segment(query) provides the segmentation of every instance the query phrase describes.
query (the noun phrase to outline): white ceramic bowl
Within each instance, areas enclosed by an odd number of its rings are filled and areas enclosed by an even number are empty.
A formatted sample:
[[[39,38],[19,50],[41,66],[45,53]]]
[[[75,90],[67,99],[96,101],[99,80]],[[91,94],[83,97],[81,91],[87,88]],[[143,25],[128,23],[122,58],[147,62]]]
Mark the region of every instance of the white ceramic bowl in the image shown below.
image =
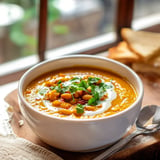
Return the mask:
[[[88,151],[100,149],[113,143],[120,139],[134,123],[139,113],[141,106],[143,95],[143,86],[141,81],[137,74],[128,67],[118,62],[105,58],[96,56],[82,55],[75,55],[71,56],[61,57],[46,61],[39,64],[28,70],[21,78],[19,82],[19,86],[18,91],[20,107],[22,113],[28,123],[35,133],[37,135],[45,142],[50,145],[60,149],[71,151]],[[138,94],[137,100],[128,108],[123,111],[113,115],[107,117],[96,119],[64,119],[50,116],[40,112],[34,109],[30,104],[26,102],[25,98],[23,97],[23,93],[27,85],[34,79],[38,76],[44,73],[65,67],[71,67],[77,65],[83,65],[94,66],[99,68],[108,69],[122,76],[127,78],[130,83],[134,86]]]

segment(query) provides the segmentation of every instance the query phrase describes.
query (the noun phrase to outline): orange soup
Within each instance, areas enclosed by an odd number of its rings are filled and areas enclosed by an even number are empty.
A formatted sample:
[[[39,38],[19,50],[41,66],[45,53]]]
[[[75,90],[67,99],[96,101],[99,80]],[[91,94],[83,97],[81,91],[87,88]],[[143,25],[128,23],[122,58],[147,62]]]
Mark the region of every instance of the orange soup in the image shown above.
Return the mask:
[[[125,78],[106,70],[99,69],[88,67],[76,67],[72,68],[67,68],[54,71],[43,75],[39,77],[32,82],[28,85],[24,92],[24,96],[28,102],[35,108],[40,111],[45,113],[56,117],[69,118],[79,118],[83,119],[94,118],[98,118],[108,116],[119,112],[129,107],[135,101],[137,97],[137,93],[134,88]]]

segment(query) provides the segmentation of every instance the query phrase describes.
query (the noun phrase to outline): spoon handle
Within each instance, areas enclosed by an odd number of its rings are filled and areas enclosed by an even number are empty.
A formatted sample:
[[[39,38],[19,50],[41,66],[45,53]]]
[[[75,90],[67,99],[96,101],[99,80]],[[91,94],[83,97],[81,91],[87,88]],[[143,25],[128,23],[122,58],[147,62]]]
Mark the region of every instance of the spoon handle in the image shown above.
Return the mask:
[[[143,134],[143,131],[138,130],[134,131],[134,132],[123,139],[122,139],[108,149],[99,155],[95,158],[92,160],[104,160],[108,158],[112,155],[117,152],[123,147],[131,140],[135,137],[141,134]]]

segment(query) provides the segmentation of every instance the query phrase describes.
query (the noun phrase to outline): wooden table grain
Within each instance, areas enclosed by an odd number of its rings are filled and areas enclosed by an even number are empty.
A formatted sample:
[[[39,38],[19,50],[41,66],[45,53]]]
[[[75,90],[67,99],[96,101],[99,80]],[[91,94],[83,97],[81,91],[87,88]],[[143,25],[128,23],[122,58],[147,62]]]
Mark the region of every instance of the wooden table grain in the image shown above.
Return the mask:
[[[62,157],[63,159],[68,160],[90,160],[92,159],[104,151],[104,150],[97,151],[95,152],[83,153],[73,152],[63,151],[52,147],[46,144],[39,139],[32,131],[23,118],[19,109],[17,98],[17,90],[15,90],[12,92],[5,98],[6,102],[13,106],[14,112],[13,117],[11,123],[15,133],[20,137],[22,137],[31,141],[36,144],[40,145],[52,151]],[[146,159],[149,160],[160,159],[160,132],[151,135],[145,136],[139,136],[134,139],[120,151],[115,154],[111,157],[110,156],[109,160],[127,160],[125,159],[132,160]],[[144,92],[143,105],[154,104],[160,105],[160,77],[158,77],[154,75],[149,75],[139,74],[144,86]],[[18,123],[20,119],[24,120],[24,125],[20,127]]]

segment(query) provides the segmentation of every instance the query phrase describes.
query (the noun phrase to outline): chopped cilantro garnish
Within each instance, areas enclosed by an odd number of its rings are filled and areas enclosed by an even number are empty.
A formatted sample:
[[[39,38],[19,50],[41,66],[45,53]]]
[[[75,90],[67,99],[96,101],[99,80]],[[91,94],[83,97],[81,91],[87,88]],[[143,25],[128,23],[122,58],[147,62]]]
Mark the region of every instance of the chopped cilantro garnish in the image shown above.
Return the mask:
[[[100,79],[101,78],[95,77],[88,77],[88,84],[91,85],[97,83]]]
[[[80,104],[77,104],[76,110],[78,114],[80,114],[84,113],[84,106]]]
[[[79,84],[79,87],[83,87],[85,89],[89,88],[88,87],[88,85],[86,81],[82,80],[81,81]]]
[[[71,93],[75,93],[78,89],[78,86],[72,84],[69,88],[69,90]]]
[[[93,96],[90,100],[89,98],[88,104],[91,105],[97,105],[98,100],[99,102],[100,96],[98,92],[94,92],[93,95]]]
[[[56,83],[59,84],[63,82],[60,80]]]
[[[60,85],[59,83],[58,86],[57,85],[54,89],[58,92],[60,93],[62,90],[61,86]]]

